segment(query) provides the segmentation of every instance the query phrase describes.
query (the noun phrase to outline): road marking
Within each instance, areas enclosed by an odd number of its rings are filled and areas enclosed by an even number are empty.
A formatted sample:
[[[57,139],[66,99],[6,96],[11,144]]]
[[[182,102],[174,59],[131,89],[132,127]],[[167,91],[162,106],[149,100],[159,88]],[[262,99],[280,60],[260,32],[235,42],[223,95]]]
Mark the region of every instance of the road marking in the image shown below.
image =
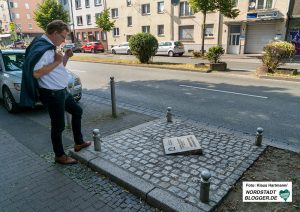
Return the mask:
[[[212,89],[199,87],[184,85],[178,85],[181,87],[193,88],[198,89],[212,91],[226,93],[237,95],[241,95],[246,96],[258,98],[268,99],[268,97],[264,96],[253,95],[249,94],[235,92],[220,90]]]

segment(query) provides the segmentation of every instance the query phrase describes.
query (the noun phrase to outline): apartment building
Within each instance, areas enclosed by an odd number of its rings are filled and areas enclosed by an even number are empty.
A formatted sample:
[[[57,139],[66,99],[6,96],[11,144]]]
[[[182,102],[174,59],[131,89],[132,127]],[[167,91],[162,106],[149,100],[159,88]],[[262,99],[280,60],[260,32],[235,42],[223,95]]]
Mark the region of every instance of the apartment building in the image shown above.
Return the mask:
[[[42,2],[42,0],[8,0],[8,5],[10,16],[10,20],[15,23],[15,31],[17,32],[18,38],[27,40],[31,40],[34,37],[43,33],[43,30],[39,27],[37,25],[34,19],[33,20],[34,15],[34,11],[37,7],[37,4]]]
[[[287,40],[290,41],[295,44],[297,52],[295,53],[299,55],[300,55],[300,0],[291,0],[290,9],[288,15],[289,13],[288,25],[287,23],[288,31]]]
[[[223,18],[223,35],[222,44],[225,45],[226,52],[230,54],[256,53],[260,53],[263,51],[263,47],[268,43],[275,40],[284,40],[286,35],[287,13],[289,9],[289,0],[282,0],[278,1],[274,0],[247,0],[249,1],[236,0],[236,6],[240,11],[240,15],[235,19]]]
[[[76,41],[82,42],[83,43],[95,41],[99,41],[106,45],[106,37],[104,33],[102,33],[101,29],[97,27],[96,22],[96,17],[100,15],[104,8],[104,0],[70,0],[70,6],[73,8],[70,8],[71,18],[72,16],[73,21],[71,21],[74,28],[74,33]]]
[[[120,0],[116,1],[112,0],[107,0],[107,8],[110,8],[111,18],[116,21],[115,26],[111,33],[108,35],[109,37],[108,41],[110,46],[114,46],[122,42],[128,41],[133,34],[140,32],[148,32],[156,36],[158,41],[179,40],[183,42],[187,50],[201,50],[201,37],[202,15],[201,13],[194,14],[189,6],[187,1],[181,1],[176,5],[172,5],[171,1],[161,0]],[[205,42],[207,48],[218,43],[219,23],[219,13],[211,13],[207,15],[207,26]]]

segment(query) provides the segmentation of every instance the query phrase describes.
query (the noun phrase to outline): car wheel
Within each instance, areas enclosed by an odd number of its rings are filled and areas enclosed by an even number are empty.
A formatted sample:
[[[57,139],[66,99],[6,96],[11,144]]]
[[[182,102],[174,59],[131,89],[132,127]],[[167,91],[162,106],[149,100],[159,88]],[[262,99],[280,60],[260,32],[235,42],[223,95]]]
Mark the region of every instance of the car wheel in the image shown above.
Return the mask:
[[[173,51],[169,51],[168,54],[169,57],[173,57],[174,56],[174,52]]]
[[[179,53],[179,56],[183,56],[183,53]]]
[[[3,94],[4,106],[6,110],[10,113],[14,113],[18,111],[18,106],[13,96],[10,91],[6,86],[3,90]]]
[[[132,54],[130,50],[127,50],[127,54],[129,55],[133,55]]]
[[[80,51],[83,53],[85,53],[85,50],[83,49]]]
[[[116,51],[114,50],[112,50],[112,54],[116,54]]]

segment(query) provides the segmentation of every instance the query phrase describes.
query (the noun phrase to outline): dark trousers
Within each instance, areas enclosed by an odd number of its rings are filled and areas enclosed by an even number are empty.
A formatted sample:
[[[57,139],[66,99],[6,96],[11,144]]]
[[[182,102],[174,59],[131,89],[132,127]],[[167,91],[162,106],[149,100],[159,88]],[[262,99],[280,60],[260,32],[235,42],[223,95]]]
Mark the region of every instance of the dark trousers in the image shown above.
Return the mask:
[[[59,90],[52,90],[41,88],[39,90],[41,100],[43,104],[47,107],[48,111],[51,121],[51,138],[54,152],[57,157],[61,156],[65,154],[62,142],[62,133],[65,127],[65,110],[72,115],[72,128],[74,140],[75,144],[83,144],[83,137],[81,131],[81,127],[82,109],[74,99],[72,95],[65,89]]]

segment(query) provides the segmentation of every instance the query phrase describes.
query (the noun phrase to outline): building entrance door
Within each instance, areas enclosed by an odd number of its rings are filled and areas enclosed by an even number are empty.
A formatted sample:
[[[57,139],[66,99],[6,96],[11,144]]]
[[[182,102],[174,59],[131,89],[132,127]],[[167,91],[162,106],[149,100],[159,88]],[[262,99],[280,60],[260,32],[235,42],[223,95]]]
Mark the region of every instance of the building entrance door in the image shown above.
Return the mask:
[[[240,25],[234,25],[230,26],[229,42],[228,45],[228,54],[239,54],[240,52]]]

